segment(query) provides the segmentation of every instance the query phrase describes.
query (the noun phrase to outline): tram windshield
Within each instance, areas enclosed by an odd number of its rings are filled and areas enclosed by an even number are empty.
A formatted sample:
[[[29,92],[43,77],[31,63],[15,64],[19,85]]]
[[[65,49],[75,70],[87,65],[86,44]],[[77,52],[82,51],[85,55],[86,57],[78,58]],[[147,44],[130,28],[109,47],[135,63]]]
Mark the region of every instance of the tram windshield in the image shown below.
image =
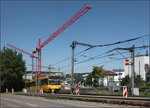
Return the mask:
[[[54,78],[50,77],[49,80],[49,85],[60,85],[60,78]]]

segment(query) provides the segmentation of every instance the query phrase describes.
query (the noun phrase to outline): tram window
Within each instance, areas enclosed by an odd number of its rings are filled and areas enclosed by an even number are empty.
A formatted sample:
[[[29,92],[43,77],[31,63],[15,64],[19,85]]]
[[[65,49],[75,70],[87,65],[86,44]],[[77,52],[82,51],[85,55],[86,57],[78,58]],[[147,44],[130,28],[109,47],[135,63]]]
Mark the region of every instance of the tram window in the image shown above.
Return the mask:
[[[30,88],[30,83],[26,83],[28,88],[29,86]]]
[[[41,80],[41,85],[47,85],[48,83],[48,79],[45,79]]]
[[[35,82],[31,82],[31,86],[35,86]]]

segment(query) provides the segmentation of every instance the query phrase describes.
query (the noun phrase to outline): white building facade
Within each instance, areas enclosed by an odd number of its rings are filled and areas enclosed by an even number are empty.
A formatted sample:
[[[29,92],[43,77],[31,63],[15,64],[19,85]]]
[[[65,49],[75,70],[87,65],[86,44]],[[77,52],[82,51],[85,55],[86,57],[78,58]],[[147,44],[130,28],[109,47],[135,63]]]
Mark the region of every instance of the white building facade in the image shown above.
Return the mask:
[[[136,75],[142,75],[140,76],[144,79],[142,80],[146,80],[146,78],[147,68],[149,64],[149,56],[138,56],[134,58],[135,63],[134,61],[135,76]],[[125,62],[124,65],[124,72],[125,70],[124,75],[126,75],[124,76],[129,75],[130,78],[131,76],[131,68],[130,61],[131,63],[131,58],[127,59],[129,60],[129,65],[125,65]]]
[[[122,80],[125,76],[125,74],[124,69],[113,69],[113,73],[114,71],[117,75],[118,76],[114,76],[114,81],[119,81],[117,82],[121,81],[122,81]]]
[[[26,80],[32,80],[32,73],[27,73],[26,76]],[[23,79],[25,79],[25,75],[23,75]]]

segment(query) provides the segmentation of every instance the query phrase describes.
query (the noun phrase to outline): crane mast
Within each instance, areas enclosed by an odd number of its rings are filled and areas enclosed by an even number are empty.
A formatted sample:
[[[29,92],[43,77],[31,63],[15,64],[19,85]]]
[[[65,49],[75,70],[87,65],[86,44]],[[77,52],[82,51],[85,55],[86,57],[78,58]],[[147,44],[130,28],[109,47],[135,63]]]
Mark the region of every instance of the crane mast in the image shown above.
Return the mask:
[[[54,33],[46,40],[42,43],[41,43],[39,38],[39,47],[35,49],[37,50],[34,52],[38,52],[38,78],[41,77],[41,48],[42,48],[52,40],[56,37],[67,28],[73,23],[77,20],[83,15],[90,9],[91,9],[91,6],[87,6],[89,5],[87,4],[82,8],[72,17],[62,26]]]

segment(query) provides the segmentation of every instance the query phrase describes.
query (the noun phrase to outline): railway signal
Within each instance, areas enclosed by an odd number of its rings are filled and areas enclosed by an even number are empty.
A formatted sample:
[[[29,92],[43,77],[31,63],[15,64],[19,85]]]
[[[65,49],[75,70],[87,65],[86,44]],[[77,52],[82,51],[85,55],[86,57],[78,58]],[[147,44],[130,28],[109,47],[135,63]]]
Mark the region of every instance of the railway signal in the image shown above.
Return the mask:
[[[129,60],[127,59],[125,59],[125,65],[129,65]]]

